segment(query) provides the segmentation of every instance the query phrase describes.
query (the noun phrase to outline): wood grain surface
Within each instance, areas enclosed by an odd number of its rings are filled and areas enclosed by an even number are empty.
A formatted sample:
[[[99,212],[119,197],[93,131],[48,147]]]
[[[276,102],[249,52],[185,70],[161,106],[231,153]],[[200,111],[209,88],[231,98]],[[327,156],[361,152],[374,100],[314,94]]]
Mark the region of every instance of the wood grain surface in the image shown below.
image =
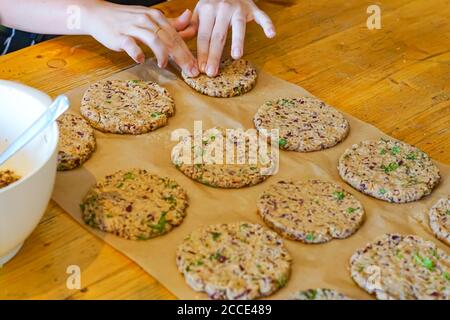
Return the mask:
[[[269,73],[301,86],[332,105],[376,126],[388,134],[421,148],[436,160],[450,164],[450,31],[450,0],[384,0],[375,2],[381,7],[382,27],[379,31],[366,28],[367,7],[374,2],[361,0],[323,0],[279,1],[259,1],[260,6],[272,17],[277,29],[277,38],[267,40],[254,22],[247,27],[246,57]],[[134,263],[86,231],[55,204],[51,202],[42,220],[17,256],[0,270],[0,299],[170,299],[175,297]],[[22,82],[55,96],[70,89],[112,74],[130,66],[133,62],[124,54],[109,51],[90,37],[82,36],[62,37],[0,57],[0,78]],[[68,265],[79,265],[82,272],[82,290],[71,290],[66,287]],[[175,16],[188,7],[193,8],[196,2],[174,0],[158,6],[169,16]],[[195,49],[195,41],[190,41],[190,47]]]

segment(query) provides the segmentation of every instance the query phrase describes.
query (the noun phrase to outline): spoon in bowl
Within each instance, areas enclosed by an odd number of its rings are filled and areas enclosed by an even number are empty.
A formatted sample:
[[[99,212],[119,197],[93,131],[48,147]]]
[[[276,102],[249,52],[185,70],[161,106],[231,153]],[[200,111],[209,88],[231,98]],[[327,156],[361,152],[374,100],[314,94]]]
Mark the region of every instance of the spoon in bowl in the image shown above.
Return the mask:
[[[31,141],[40,133],[56,120],[70,107],[69,100],[65,95],[60,95],[55,99],[44,113],[13,142],[0,154],[0,166],[2,165]]]

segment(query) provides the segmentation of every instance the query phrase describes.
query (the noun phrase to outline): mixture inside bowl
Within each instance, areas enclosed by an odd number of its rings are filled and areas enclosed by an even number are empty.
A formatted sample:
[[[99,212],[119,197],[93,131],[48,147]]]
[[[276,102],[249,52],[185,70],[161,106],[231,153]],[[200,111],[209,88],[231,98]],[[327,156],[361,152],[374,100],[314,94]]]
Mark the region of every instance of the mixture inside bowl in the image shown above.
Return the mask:
[[[5,187],[19,180],[20,178],[21,177],[14,172],[14,171],[6,169],[7,170],[0,170],[0,189]]]

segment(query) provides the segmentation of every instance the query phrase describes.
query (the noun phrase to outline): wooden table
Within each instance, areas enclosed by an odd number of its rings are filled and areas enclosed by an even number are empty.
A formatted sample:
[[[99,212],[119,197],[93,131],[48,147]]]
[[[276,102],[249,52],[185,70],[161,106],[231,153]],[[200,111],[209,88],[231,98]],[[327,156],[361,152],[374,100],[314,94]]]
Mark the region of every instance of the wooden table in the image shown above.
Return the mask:
[[[299,85],[338,108],[374,125],[391,135],[421,148],[435,159],[450,164],[450,23],[450,2],[446,0],[385,0],[376,2],[382,9],[382,30],[370,30],[366,27],[367,7],[373,2],[360,0],[335,1],[325,0],[277,1],[260,1],[260,5],[273,19],[277,28],[277,38],[268,41],[255,24],[249,25],[246,43],[246,57],[270,73]],[[127,258],[86,231],[52,201],[42,220],[17,256],[0,270],[0,299],[92,299],[168,299],[176,298],[155,280]],[[0,78],[20,81],[55,96],[70,89],[112,74],[131,65],[132,61],[124,54],[111,52],[90,38],[83,36],[61,37],[0,58]],[[66,268],[70,265],[79,265],[82,272],[82,290],[68,290]],[[170,16],[178,14],[187,6],[192,8],[196,2],[175,0],[159,6]]]

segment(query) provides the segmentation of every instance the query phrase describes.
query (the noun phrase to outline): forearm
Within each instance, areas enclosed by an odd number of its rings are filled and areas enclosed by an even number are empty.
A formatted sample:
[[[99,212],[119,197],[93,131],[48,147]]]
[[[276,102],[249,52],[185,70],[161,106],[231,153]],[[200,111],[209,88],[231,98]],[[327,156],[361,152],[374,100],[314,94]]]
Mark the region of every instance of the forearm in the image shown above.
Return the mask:
[[[0,24],[9,27],[29,32],[45,34],[83,34],[87,33],[83,25],[83,17],[86,12],[102,0],[0,0]]]

